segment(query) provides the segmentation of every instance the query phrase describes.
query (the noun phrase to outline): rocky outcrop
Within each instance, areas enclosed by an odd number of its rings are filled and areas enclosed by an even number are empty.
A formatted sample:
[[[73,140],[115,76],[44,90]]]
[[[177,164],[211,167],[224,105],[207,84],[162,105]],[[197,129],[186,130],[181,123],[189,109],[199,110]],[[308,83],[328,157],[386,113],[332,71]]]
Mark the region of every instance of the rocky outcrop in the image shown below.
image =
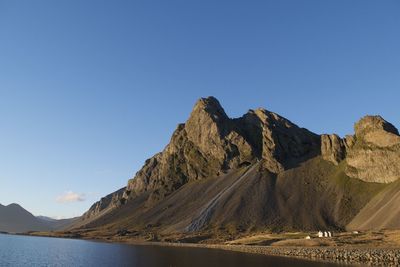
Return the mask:
[[[391,134],[398,136],[399,134],[398,130],[390,123],[386,121],[380,116],[376,115],[377,116],[369,116],[371,115],[363,117],[360,121],[356,122],[354,129],[355,129],[355,133],[358,138],[369,138],[365,137],[372,133],[380,133],[384,135]],[[371,139],[370,142],[375,142],[376,140]]]
[[[123,204],[124,198],[123,200],[123,195],[125,191],[125,187],[120,189],[102,198],[97,202],[93,204],[87,212],[83,214],[79,220],[80,221],[85,221],[89,219],[95,218],[105,213],[110,210],[119,206]]]
[[[251,110],[241,118],[237,120],[238,125],[242,128],[245,136],[250,140],[255,150],[259,156],[264,162],[264,166],[273,173],[279,173],[286,169],[293,167],[306,160],[319,154],[320,150],[319,145],[320,141],[320,137],[304,128],[300,128],[288,120],[275,113],[262,109]]]
[[[342,160],[346,159],[346,174],[351,177],[359,179],[367,182],[386,183],[390,183],[400,178],[400,137],[397,129],[392,125],[379,116],[366,116],[355,124],[355,136],[347,136],[343,139],[336,135],[321,135],[321,154],[324,159],[338,165]]]
[[[323,159],[324,159],[333,163],[337,165],[345,158],[346,154],[346,146],[345,141],[335,134],[328,135],[324,133],[321,137],[321,152]]]
[[[400,178],[400,137],[397,129],[392,125],[379,116],[366,116],[355,124],[355,142],[351,149],[348,149],[346,174],[351,177],[360,179],[367,182],[390,183]]]

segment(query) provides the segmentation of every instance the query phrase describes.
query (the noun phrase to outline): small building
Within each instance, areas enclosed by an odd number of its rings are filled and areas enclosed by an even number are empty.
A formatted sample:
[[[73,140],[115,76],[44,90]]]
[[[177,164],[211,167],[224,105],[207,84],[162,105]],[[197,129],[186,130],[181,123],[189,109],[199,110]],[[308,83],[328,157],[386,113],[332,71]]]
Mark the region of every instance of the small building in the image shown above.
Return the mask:
[[[319,238],[323,237],[323,232],[321,231],[318,232],[318,236]]]

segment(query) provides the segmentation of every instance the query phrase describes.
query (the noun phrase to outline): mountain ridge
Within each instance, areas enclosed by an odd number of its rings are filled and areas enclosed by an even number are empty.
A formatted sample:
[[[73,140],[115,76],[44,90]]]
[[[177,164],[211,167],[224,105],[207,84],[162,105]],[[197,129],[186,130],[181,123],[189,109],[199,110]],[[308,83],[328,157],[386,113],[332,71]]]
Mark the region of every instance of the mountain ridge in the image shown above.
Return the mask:
[[[178,126],[164,150],[146,161],[144,165],[128,183],[125,187],[95,203],[92,207],[72,229],[104,227],[111,229],[124,228],[143,230],[145,225],[159,233],[182,233],[194,231],[207,231],[220,228],[233,227],[235,231],[255,229],[314,229],[324,228],[345,229],[347,225],[369,201],[389,184],[400,178],[400,138],[396,128],[379,116],[366,116],[355,124],[355,134],[341,138],[334,134],[325,134],[319,135],[297,125],[273,112],[263,109],[250,110],[240,118],[230,119],[216,98],[208,97],[197,101],[187,121]],[[211,193],[204,201],[203,208],[189,201],[188,188],[195,192],[199,183]],[[255,166],[260,166],[245,179],[238,173]],[[167,219],[161,214],[169,214],[168,208],[178,213],[176,220]],[[223,192],[227,192],[223,185],[228,186],[236,185],[236,192],[230,192],[218,197]],[[172,200],[184,203],[177,208],[175,203],[171,203],[162,210],[158,208]],[[255,220],[246,219],[247,212],[243,207],[251,210]],[[220,192],[208,187],[217,184],[221,185]],[[256,199],[249,199],[246,194],[250,192],[257,195]],[[224,207],[231,206],[231,213],[223,214]],[[180,213],[192,204],[193,209]],[[252,183],[258,189],[247,187]],[[295,222],[294,214],[298,219],[301,223]],[[210,204],[207,211],[206,199]],[[218,203],[211,201],[217,197]],[[231,217],[229,221],[222,218]]]

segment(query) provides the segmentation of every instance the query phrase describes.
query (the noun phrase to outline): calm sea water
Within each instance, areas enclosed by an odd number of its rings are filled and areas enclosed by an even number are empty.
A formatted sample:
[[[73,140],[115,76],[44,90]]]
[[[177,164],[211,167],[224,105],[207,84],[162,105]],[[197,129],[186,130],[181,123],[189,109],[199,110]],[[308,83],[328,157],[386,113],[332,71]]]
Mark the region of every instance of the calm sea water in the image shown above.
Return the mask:
[[[150,246],[138,246],[119,244],[112,244],[80,240],[37,237],[6,235],[0,234],[0,266],[97,266],[129,266],[160,267],[192,267],[203,266],[210,267],[223,266],[236,267],[251,266],[255,267],[262,266],[291,266],[295,267],[304,266],[338,266],[340,265],[327,264],[282,258],[248,254],[235,252],[196,248],[185,248]]]

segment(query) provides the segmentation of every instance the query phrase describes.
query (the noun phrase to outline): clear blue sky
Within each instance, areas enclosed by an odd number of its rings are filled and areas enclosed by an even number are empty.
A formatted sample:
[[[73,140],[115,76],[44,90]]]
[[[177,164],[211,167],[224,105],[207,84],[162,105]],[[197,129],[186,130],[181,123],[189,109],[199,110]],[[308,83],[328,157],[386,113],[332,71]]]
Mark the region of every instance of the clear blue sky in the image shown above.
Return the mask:
[[[399,128],[400,70],[400,1],[339,0],[331,1],[281,1],[187,1],[132,1],[66,0],[10,1],[0,0],[0,204],[17,202],[35,214],[67,217],[81,214],[98,198],[124,186],[148,157],[164,148],[177,124],[186,120],[196,99],[203,96],[215,95],[231,117],[238,117],[251,108],[264,107],[288,118],[299,125],[318,133],[337,133],[341,135],[352,133],[353,123],[366,114],[380,114]],[[71,202],[60,203],[60,196],[68,192]]]

